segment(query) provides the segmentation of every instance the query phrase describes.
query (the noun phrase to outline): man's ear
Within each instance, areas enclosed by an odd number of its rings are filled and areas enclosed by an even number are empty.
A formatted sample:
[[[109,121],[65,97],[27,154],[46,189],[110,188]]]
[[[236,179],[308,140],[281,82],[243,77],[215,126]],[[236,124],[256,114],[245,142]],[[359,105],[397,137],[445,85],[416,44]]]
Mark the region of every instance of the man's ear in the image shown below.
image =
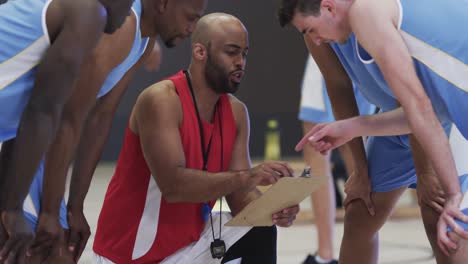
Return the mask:
[[[206,59],[207,55],[207,50],[205,46],[203,44],[199,43],[194,43],[192,49],[192,55],[194,59],[198,60],[202,60]]]
[[[333,0],[322,0],[321,5],[321,10],[325,10],[329,12],[334,16],[336,15],[336,2]]]

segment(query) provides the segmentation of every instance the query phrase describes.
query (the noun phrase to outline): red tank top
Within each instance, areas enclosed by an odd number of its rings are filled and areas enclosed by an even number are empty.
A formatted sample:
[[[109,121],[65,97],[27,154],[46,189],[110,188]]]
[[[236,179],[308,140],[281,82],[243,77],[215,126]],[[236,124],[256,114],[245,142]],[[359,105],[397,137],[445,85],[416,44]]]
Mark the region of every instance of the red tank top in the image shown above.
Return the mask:
[[[97,229],[93,247],[94,252],[118,264],[131,263],[158,263],[178,250],[198,240],[204,227],[202,212],[203,203],[168,203],[162,195],[145,161],[140,145],[140,139],[127,127],[123,147],[121,151],[114,175],[107,190],[102,210],[99,217]],[[227,171],[231,160],[231,156],[236,134],[236,126],[228,95],[221,95],[216,115],[220,113],[220,118],[215,116],[212,124],[202,120],[206,148],[211,135],[213,134],[207,166],[209,172]],[[196,112],[189,88],[183,70],[175,75],[169,78],[175,85],[183,110],[183,120],[179,130],[185,156],[187,168],[202,169],[203,161],[200,139],[200,134]],[[223,150],[223,163],[221,169],[221,150]],[[214,206],[215,201],[211,201],[209,205]],[[221,149],[221,138],[223,145]]]

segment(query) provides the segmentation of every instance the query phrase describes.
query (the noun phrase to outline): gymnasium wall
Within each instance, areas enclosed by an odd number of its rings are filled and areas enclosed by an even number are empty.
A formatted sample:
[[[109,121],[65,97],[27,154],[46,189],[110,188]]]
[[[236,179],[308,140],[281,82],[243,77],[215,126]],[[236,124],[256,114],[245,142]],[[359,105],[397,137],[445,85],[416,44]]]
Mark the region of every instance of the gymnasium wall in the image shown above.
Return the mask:
[[[292,29],[281,29],[276,18],[276,1],[266,0],[210,0],[207,13],[216,12],[224,12],[232,14],[241,19],[249,31],[250,45],[245,77],[237,95],[242,101],[246,103],[250,113],[251,123],[251,157],[262,157],[264,150],[264,138],[266,122],[269,118],[275,118],[279,121],[281,132],[281,146],[283,157],[297,156],[293,149],[302,134],[301,125],[297,118],[297,113],[300,96],[300,87],[307,53],[305,46],[299,33]],[[142,70],[137,73],[121,103],[115,117],[111,134],[103,154],[103,160],[112,161],[117,159],[130,112],[138,94],[147,86],[182,69],[187,67],[190,61],[190,46],[187,39],[184,43],[172,49],[163,48],[163,60],[160,71],[156,73],[148,73]]]

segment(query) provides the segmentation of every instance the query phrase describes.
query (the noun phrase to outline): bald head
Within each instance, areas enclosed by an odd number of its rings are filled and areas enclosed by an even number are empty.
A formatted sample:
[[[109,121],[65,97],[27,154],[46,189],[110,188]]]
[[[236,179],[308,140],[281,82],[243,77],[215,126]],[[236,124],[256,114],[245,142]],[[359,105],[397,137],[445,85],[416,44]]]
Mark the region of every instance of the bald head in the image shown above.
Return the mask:
[[[217,93],[234,93],[238,88],[244,73],[249,46],[248,35],[246,28],[239,19],[231,15],[223,13],[213,13],[202,17],[196,25],[192,35],[192,59],[189,71],[197,73],[203,77],[208,85],[212,89]]]
[[[239,19],[232,15],[224,13],[212,13],[202,17],[198,22],[192,35],[192,44],[199,43],[207,46],[210,41],[216,39],[223,38],[227,35],[233,33],[242,33],[247,34],[247,30],[243,24]]]

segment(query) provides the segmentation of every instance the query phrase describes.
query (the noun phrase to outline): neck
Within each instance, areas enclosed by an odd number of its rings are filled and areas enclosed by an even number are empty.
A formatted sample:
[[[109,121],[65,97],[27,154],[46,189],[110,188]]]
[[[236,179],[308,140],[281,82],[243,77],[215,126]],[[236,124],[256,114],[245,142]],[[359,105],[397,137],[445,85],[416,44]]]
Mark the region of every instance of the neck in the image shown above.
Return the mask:
[[[208,84],[205,79],[204,72],[200,69],[190,64],[188,71],[191,78],[191,82],[201,118],[207,121],[211,122],[214,116],[215,108],[217,102],[220,96],[220,95],[215,92]]]
[[[140,28],[141,36],[144,37],[156,37],[157,33],[153,22],[151,18],[155,16],[151,13],[155,11],[154,10],[150,5],[147,0],[141,0],[142,6],[142,13],[140,19]],[[134,0],[137,1],[141,1],[139,0]]]

